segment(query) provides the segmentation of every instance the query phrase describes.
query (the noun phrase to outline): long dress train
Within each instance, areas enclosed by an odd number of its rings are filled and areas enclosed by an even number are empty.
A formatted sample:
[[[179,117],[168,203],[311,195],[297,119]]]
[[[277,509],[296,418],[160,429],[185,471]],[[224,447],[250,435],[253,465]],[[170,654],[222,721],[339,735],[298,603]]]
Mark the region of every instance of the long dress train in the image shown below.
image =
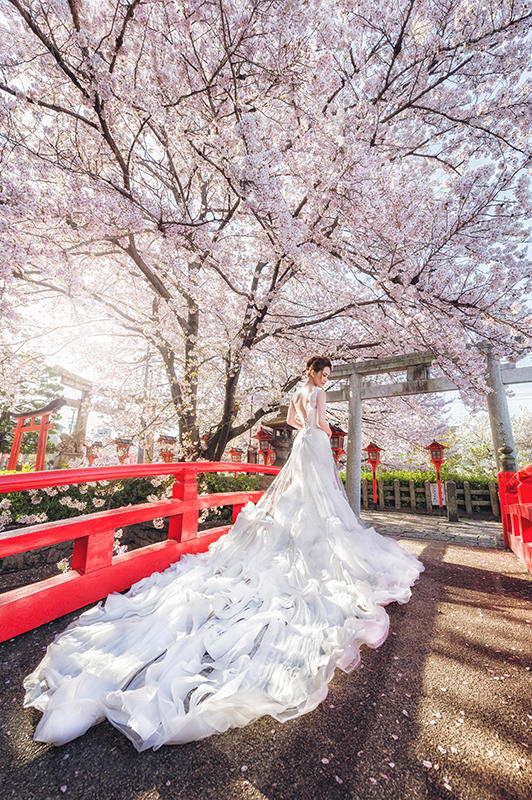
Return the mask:
[[[388,637],[389,618],[383,606],[393,601],[406,604],[412,594],[410,588],[424,568],[421,562],[391,539],[361,526],[349,505],[335,465],[327,435],[316,423],[317,386],[309,398],[304,428],[296,436],[289,460],[257,504],[247,503],[230,531],[202,554],[186,555],[162,573],[155,573],[133,585],[126,594],[115,593],[80,616],[55,638],[39,665],[25,680],[26,704],[44,712],[35,732],[35,740],[62,744],[84,733],[90,727],[106,718],[140,750],[191,741],[246,724],[266,714],[281,722],[314,709],[325,697],[336,666],[348,673],[359,664],[361,644],[376,648]]]

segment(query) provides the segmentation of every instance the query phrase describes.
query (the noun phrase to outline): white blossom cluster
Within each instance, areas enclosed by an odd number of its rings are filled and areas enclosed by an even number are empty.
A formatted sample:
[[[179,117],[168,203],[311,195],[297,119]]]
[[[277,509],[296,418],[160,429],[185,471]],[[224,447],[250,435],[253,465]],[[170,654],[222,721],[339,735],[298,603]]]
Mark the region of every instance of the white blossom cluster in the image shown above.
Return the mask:
[[[311,353],[326,353],[338,362],[419,350],[433,350],[439,369],[456,383],[469,404],[486,393],[486,346],[499,358],[517,360],[528,348],[532,325],[527,299],[532,291],[528,247],[531,206],[530,147],[532,84],[529,77],[530,12],[526,0],[417,2],[408,10],[390,0],[351,2],[327,0],[207,3],[196,0],[138,4],[131,16],[123,2],[105,0],[94,14],[90,4],[79,8],[79,25],[63,3],[6,4],[0,117],[2,292],[0,308],[13,333],[28,303],[49,301],[90,323],[113,342],[99,362],[109,384],[106,394],[117,423],[142,446],[152,447],[157,427],[178,420],[180,457],[220,457],[230,438],[237,441],[264,417],[258,412],[286,398]],[[399,431],[409,414],[386,405]],[[117,461],[116,450],[108,445],[97,462]]]

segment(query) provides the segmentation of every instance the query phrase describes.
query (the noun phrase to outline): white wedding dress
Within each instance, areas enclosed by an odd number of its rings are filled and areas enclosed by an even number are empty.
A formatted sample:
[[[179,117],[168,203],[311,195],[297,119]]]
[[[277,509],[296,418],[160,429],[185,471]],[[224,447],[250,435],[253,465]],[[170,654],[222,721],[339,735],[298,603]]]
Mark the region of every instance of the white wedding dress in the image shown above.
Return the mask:
[[[38,667],[25,679],[26,704],[44,712],[35,732],[35,740],[62,744],[84,733],[89,727],[106,719],[124,733],[138,750],[191,741],[247,724],[266,714],[281,722],[314,709],[327,696],[328,684],[336,667],[349,673],[359,662],[361,644],[376,648],[388,637],[389,619],[383,606],[393,601],[406,604],[412,594],[410,588],[424,568],[421,562],[391,539],[361,526],[349,505],[333,459],[328,436],[316,424],[317,386],[310,394],[304,428],[297,433],[288,462],[256,505],[248,502],[228,534],[223,536],[204,553],[185,556],[162,573],[155,573],[133,585],[126,594],[115,593],[79,617],[54,639]]]

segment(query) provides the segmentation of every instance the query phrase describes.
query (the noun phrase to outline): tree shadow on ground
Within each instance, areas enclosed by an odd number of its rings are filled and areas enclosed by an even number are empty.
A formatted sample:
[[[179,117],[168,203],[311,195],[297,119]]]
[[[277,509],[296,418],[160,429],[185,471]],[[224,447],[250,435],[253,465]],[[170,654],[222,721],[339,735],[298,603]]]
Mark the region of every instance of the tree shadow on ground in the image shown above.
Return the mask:
[[[328,697],[315,711],[281,725],[267,716],[249,726],[185,746],[171,746],[138,754],[127,740],[107,722],[91,729],[82,737],[59,748],[34,742],[32,736],[40,714],[33,709],[22,710],[22,680],[40,659],[48,642],[78,615],[79,611],[0,645],[2,719],[0,733],[3,768],[0,783],[3,798],[38,800],[74,797],[78,800],[217,800],[268,798],[272,800],[321,800],[341,798],[356,800],[510,800],[525,800],[521,782],[508,786],[507,777],[475,757],[459,761],[446,789],[443,762],[439,771],[424,767],[420,739],[425,735],[421,723],[427,698],[427,663],[440,653],[438,633],[440,602],[461,603],[461,595],[453,596],[461,585],[454,563],[445,563],[446,544],[410,542],[407,549],[420,555],[426,566],[407,605],[390,604],[387,608],[391,621],[389,637],[378,650],[362,649],[362,665],[349,675],[337,671],[331,683]],[[483,569],[459,573],[467,590],[492,591]],[[464,646],[441,679],[452,686],[467,659],[473,659],[473,650]],[[501,723],[496,714],[483,717],[487,727]],[[485,652],[475,654],[475,660],[491,652],[486,642]],[[502,608],[501,596],[492,595],[497,606]],[[468,599],[461,613],[469,613]],[[468,713],[475,712],[473,699]]]

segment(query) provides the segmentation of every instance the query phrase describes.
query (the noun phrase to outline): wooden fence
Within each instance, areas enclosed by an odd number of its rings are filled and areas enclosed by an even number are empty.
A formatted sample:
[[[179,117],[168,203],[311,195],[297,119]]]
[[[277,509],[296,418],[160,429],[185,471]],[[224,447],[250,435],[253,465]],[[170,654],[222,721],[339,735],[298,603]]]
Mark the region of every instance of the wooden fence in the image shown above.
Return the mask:
[[[391,483],[385,481],[385,477],[378,477],[377,482],[377,504],[373,503],[372,481],[364,478],[361,483],[362,508],[430,514],[439,514],[443,515],[447,513],[445,504],[442,509],[432,503],[431,482],[425,481],[423,486],[416,486],[414,480],[404,481],[395,478]],[[468,481],[463,481],[463,488],[456,487],[456,502],[458,515],[468,518],[483,517],[491,517],[500,520],[500,508],[497,481],[489,481],[487,489],[472,487]]]

